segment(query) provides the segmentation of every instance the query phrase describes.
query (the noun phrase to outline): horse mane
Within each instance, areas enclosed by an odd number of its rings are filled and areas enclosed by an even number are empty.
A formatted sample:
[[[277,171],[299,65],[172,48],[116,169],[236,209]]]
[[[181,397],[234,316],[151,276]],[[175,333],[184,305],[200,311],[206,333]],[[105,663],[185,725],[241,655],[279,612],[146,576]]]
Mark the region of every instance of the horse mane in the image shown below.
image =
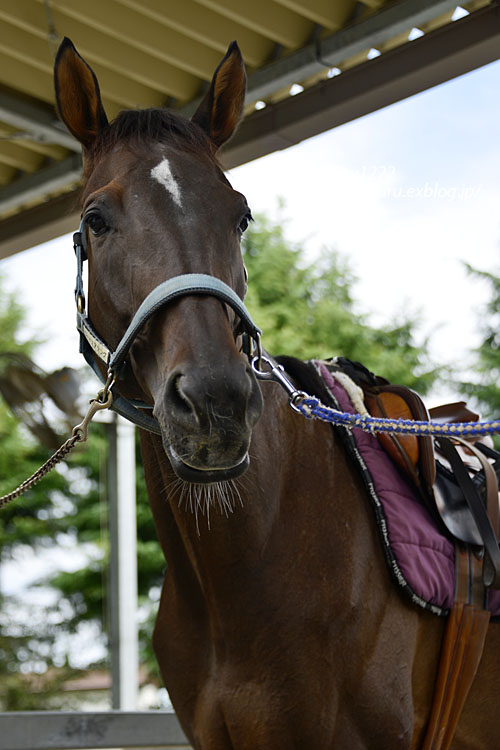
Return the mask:
[[[196,124],[180,115],[163,108],[147,108],[149,109],[123,110],[101,131],[89,154],[90,159],[94,162],[121,144],[125,144],[135,147],[161,142],[165,142],[181,150],[190,152],[209,159],[218,164],[215,154],[216,147],[202,129]]]

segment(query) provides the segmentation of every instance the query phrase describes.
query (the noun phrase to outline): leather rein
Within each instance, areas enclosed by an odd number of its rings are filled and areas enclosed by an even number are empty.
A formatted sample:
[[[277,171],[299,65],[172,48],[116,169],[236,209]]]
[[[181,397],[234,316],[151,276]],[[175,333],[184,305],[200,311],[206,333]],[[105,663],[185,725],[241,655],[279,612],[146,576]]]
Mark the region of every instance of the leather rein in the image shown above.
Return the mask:
[[[242,301],[234,291],[221,280],[211,275],[194,273],[175,276],[159,284],[144,300],[134,315],[118,346],[113,350],[97,333],[93,327],[87,314],[83,278],[83,264],[88,258],[88,245],[87,230],[83,217],[79,229],[73,236],[73,240],[77,263],[75,298],[77,310],[77,327],[80,337],[80,352],[109,392],[119,378],[131,347],[136,337],[147,321],[159,310],[172,301],[183,296],[194,295],[207,295],[212,296],[229,305],[239,317],[243,344],[242,350],[250,360],[260,359],[262,355],[260,342],[261,330],[256,326]],[[152,406],[140,401],[131,400],[119,395],[114,387],[111,408],[116,412],[141,428],[157,434],[161,434],[160,426],[151,413]],[[102,365],[106,372],[104,376]]]

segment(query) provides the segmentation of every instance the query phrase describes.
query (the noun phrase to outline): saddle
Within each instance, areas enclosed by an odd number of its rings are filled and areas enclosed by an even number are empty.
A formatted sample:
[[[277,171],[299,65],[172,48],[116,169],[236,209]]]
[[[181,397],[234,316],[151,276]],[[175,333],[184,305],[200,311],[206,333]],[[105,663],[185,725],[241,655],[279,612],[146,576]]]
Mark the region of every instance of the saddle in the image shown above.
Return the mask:
[[[498,478],[500,474],[500,453],[494,450],[490,438],[472,439],[452,438],[378,433],[377,438],[388,454],[414,485],[434,518],[457,542],[472,546],[478,555],[484,555],[483,578],[486,587],[500,588],[499,509]],[[335,365],[362,389],[364,402],[369,415],[385,418],[453,423],[479,421],[479,415],[469,409],[464,401],[441,406],[428,410],[419,395],[408,387],[391,384],[383,378],[374,375],[363,366],[343,358],[336,358]]]
[[[500,588],[499,507],[498,472],[500,468],[500,455],[485,439],[467,440],[459,437],[451,439],[446,437],[433,438],[429,436],[402,436],[380,433],[379,440],[390,455],[415,484],[433,515],[437,515],[454,539],[483,550],[485,558],[483,579],[486,587]],[[378,393],[367,394],[368,409],[373,415],[426,421],[430,419],[446,423],[478,421],[479,415],[469,410],[464,402],[453,403],[427,410],[419,395],[405,387],[388,385],[378,387]]]
[[[500,589],[499,506],[498,478],[500,474],[500,454],[483,439],[474,441],[465,439],[378,433],[377,438],[391,458],[414,484],[431,513],[455,540],[455,594],[445,630],[429,719],[422,741],[421,750],[450,750],[458,723],[482,656],[490,618],[487,602],[488,588]],[[362,391],[364,404],[372,416],[398,419],[426,421],[430,419],[446,423],[478,421],[479,416],[467,408],[465,402],[444,405],[428,411],[419,395],[407,387],[394,385],[374,375],[361,365],[337,357],[329,366],[347,374]]]

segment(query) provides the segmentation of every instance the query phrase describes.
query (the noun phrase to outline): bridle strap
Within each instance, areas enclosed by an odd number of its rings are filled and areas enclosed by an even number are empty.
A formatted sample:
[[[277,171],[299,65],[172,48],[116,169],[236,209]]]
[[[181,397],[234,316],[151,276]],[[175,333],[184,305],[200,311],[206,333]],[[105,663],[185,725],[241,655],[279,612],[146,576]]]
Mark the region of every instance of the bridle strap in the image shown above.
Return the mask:
[[[148,320],[165,305],[183,296],[192,295],[205,295],[212,296],[229,305],[240,318],[245,352],[250,358],[256,349],[260,353],[260,330],[254,323],[244,304],[235,292],[220,279],[206,274],[186,274],[174,277],[160,284],[146,297],[133,317],[117,348],[113,351],[97,333],[93,327],[86,312],[83,278],[83,263],[87,258],[87,234],[83,218],[79,230],[73,234],[74,247],[77,259],[77,275],[75,293],[77,309],[77,328],[80,334],[80,350],[88,363],[103,383],[110,374],[118,378],[131,347],[137,335]],[[161,435],[159,424],[155,418],[140,410],[153,408],[145,403],[129,401],[114,391],[114,395],[112,409],[130,421],[142,428]],[[106,377],[96,361],[100,360],[106,369]]]
[[[253,322],[246,308],[240,299],[232,289],[220,279],[206,274],[186,274],[174,277],[158,285],[144,300],[135,314],[125,333],[109,361],[109,367],[113,372],[118,372],[123,364],[134,340],[140,330],[149,319],[161,308],[170,302],[183,296],[200,295],[206,295],[213,296],[229,305],[239,316],[245,331],[256,341],[262,332]]]
[[[110,408],[118,414],[139,427],[155,434],[161,435],[161,430],[158,421],[151,415],[141,410],[145,409],[151,411],[152,407],[144,403],[138,402],[133,402],[121,396],[114,389],[113,394],[113,401]],[[81,351],[86,361],[103,384],[107,379],[98,367],[97,361],[91,349],[86,343],[81,347]]]

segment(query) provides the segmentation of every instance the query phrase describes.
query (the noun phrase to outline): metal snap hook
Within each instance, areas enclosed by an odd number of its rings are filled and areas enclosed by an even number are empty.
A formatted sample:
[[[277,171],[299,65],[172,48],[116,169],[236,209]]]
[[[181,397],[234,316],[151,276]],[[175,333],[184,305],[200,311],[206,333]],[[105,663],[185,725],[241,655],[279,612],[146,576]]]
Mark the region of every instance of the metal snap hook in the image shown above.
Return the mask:
[[[286,375],[283,367],[261,353],[251,360],[251,366],[254,373],[258,379],[276,382],[282,386],[288,394],[290,407],[297,412],[302,413],[298,406],[303,399],[308,397],[308,394],[303,391],[296,389]],[[269,367],[269,370],[262,370],[261,368],[263,363]]]
[[[113,402],[113,395],[111,390],[116,380],[117,376],[113,371],[109,370],[107,375],[107,379],[104,386],[97,394],[96,398],[91,399],[89,409],[82,422],[73,428],[72,435],[80,442],[85,442],[88,437],[88,431],[90,423],[95,415],[98,411],[110,408]]]

